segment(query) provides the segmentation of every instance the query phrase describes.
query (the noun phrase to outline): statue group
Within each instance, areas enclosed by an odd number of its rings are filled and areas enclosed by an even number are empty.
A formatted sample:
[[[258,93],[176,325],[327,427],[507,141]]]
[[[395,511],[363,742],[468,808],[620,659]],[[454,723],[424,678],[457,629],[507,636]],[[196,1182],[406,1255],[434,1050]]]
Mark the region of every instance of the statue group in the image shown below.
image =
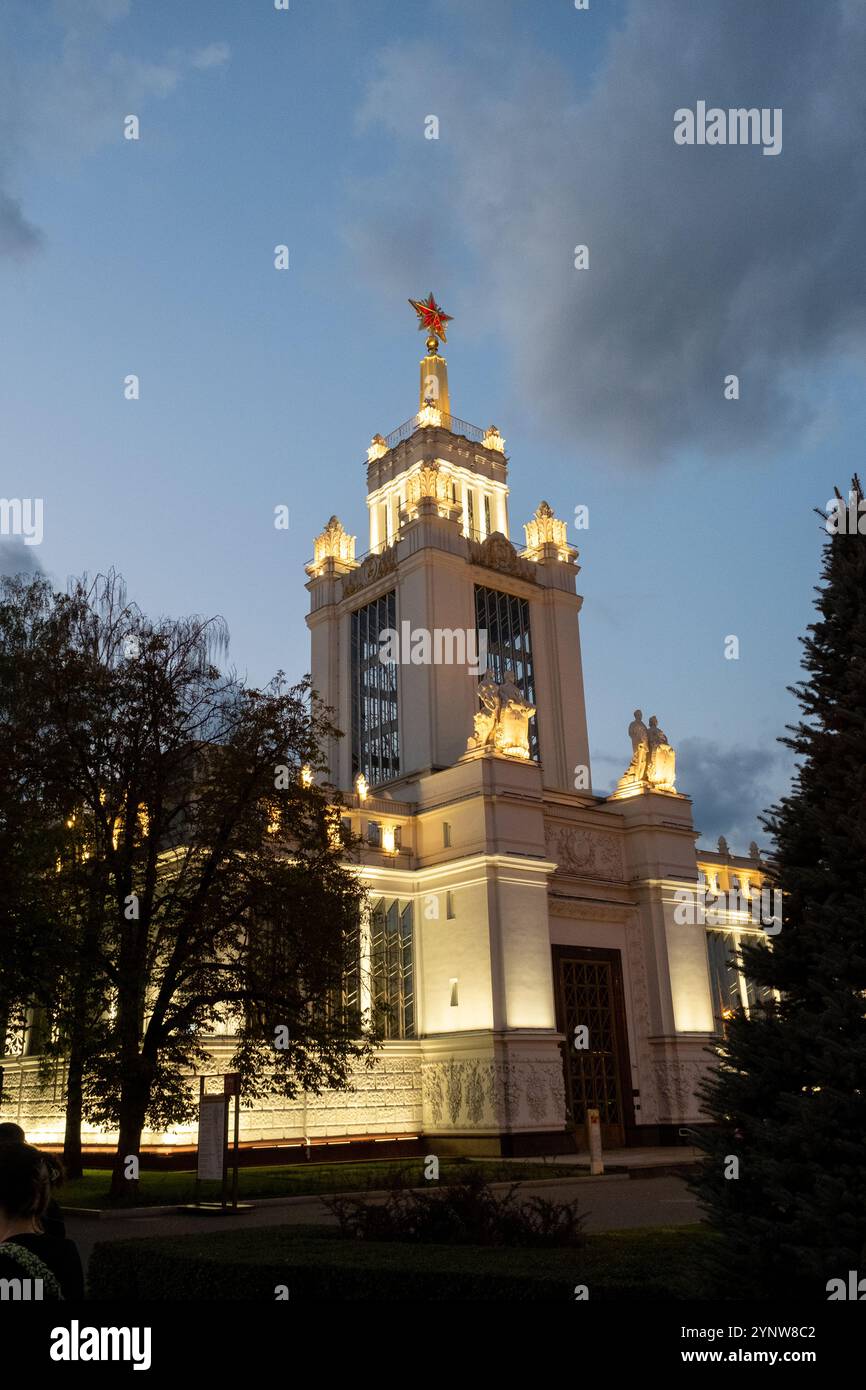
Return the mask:
[[[478,697],[482,708],[474,715],[474,730],[467,743],[467,751],[488,747],[506,755],[528,760],[530,756],[528,727],[529,721],[535,713],[535,707],[528,702],[507,672],[503,681],[497,683],[490,675],[481,680],[478,687]]]
[[[617,784],[617,792],[639,788],[656,791],[675,792],[675,752],[669,743],[655,715],[651,716],[648,727],[643,721],[642,710],[636,709],[628,730],[632,745],[632,758],[628,768]]]

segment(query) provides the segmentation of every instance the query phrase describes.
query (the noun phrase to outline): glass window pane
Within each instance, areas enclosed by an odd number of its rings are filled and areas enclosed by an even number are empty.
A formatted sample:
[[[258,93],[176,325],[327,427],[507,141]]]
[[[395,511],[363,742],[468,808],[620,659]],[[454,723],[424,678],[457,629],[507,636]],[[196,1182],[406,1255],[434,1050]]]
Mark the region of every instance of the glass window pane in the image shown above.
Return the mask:
[[[392,779],[400,773],[398,717],[397,666],[379,661],[380,637],[383,630],[395,628],[396,596],[393,590],[351,614],[351,664],[352,768],[353,778],[362,771],[371,787]]]

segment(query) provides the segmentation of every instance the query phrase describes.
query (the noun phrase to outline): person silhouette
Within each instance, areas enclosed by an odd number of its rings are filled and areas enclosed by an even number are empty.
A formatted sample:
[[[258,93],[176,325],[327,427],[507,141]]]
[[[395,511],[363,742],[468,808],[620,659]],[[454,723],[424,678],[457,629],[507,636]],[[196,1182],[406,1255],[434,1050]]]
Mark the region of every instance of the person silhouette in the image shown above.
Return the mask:
[[[41,1223],[51,1198],[52,1168],[45,1155],[24,1142],[0,1142],[0,1280],[23,1280],[39,1281],[41,1296],[45,1300],[84,1299],[84,1282],[81,1260],[75,1243],[63,1236],[47,1234]]]
[[[52,1195],[40,1220],[41,1228],[45,1234],[62,1238],[67,1234],[62,1212],[60,1207]],[[26,1145],[25,1131],[16,1123],[7,1121],[0,1123],[0,1144],[11,1143]],[[49,1177],[52,1189],[62,1184],[64,1174],[62,1164],[51,1155],[42,1155],[49,1170]]]

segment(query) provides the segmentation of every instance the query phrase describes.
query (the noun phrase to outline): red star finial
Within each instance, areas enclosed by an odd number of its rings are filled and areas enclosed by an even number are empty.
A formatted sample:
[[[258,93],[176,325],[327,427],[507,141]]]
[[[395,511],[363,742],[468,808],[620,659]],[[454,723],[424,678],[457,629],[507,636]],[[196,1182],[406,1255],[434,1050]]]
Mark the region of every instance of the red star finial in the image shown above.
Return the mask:
[[[435,300],[434,296],[431,291],[427,301],[409,299],[409,302],[415,310],[419,318],[418,329],[438,338],[443,342],[447,341],[446,336],[445,323],[452,321],[452,316],[445,314]]]

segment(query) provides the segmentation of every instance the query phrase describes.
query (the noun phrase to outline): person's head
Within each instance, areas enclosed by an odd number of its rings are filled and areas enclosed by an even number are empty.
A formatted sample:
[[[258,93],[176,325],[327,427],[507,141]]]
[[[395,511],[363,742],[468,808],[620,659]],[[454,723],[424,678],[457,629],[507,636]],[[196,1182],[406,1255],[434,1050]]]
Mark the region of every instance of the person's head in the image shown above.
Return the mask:
[[[24,1144],[26,1141],[24,1130],[17,1124],[12,1122],[2,1122],[0,1125],[0,1143],[9,1143]]]
[[[0,1143],[0,1212],[9,1223],[33,1222],[34,1229],[38,1229],[38,1222],[45,1211],[51,1196],[51,1170],[43,1155],[36,1149],[26,1143]]]
[[[634,711],[634,719],[638,721],[642,721],[642,712],[639,708]]]

